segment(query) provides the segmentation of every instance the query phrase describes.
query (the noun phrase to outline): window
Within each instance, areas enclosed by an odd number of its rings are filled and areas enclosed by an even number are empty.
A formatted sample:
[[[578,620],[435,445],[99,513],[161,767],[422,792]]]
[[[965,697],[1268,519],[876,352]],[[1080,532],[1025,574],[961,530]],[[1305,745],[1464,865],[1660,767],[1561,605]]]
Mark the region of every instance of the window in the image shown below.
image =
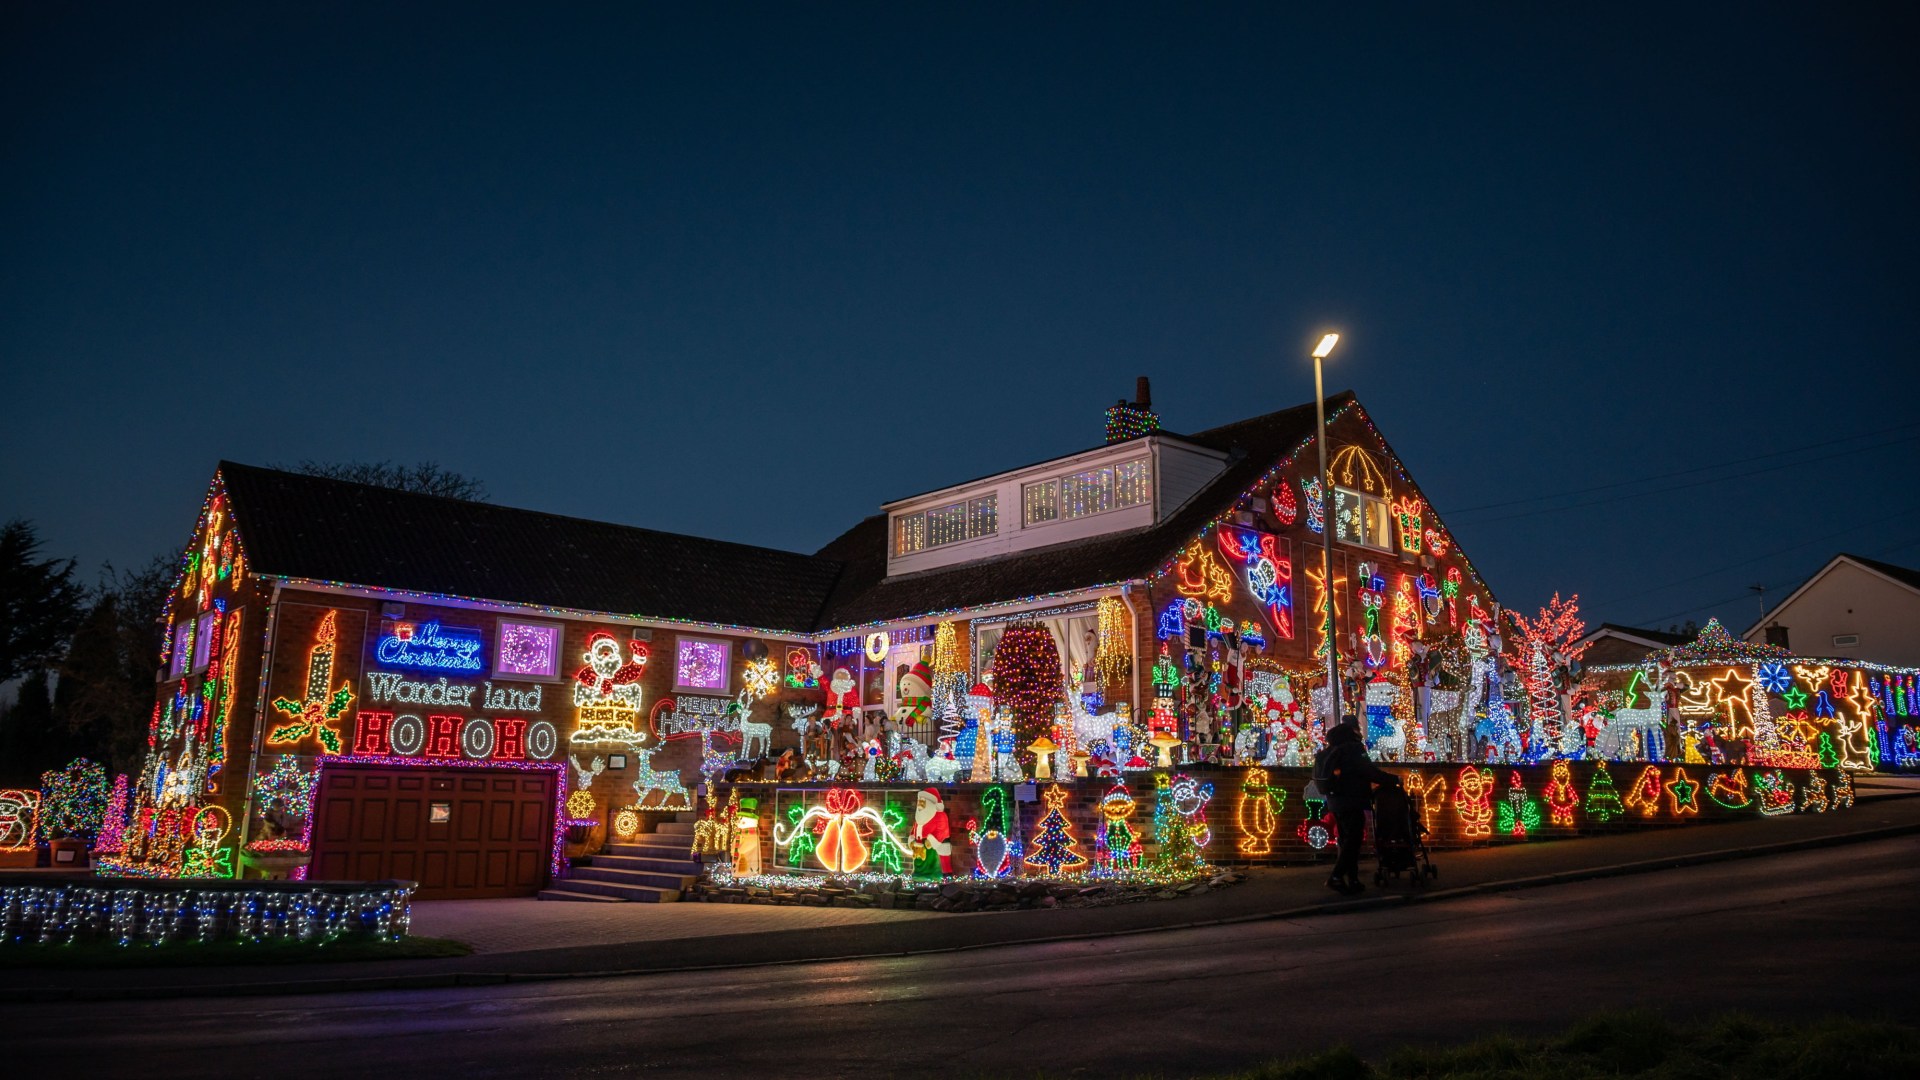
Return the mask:
[[[676,644],[676,658],[674,682],[676,691],[693,690],[726,692],[729,687],[731,648],[729,642],[723,640],[680,637]]]
[[[499,624],[494,671],[496,676],[538,679],[558,678],[561,652],[561,628],[558,624],[524,622],[502,619]]]
[[[1149,503],[1152,496],[1150,459],[1143,458],[1088,470],[1026,485],[1023,489],[1023,526],[1032,526],[1059,520],[1070,520]]]
[[[192,659],[191,672],[198,673],[206,670],[210,662],[210,651],[213,628],[219,617],[219,613],[210,611],[199,616],[195,624],[192,646]]]
[[[177,679],[185,673],[192,646],[193,629],[194,623],[187,621],[175,621],[170,624],[170,631],[173,636],[168,679]]]
[[[895,555],[904,555],[938,546],[997,535],[997,495],[991,494],[962,501],[895,517]]]
[[[1389,506],[1385,500],[1336,486],[1334,511],[1335,523],[1335,538],[1343,542],[1383,550],[1391,550],[1391,536]]]

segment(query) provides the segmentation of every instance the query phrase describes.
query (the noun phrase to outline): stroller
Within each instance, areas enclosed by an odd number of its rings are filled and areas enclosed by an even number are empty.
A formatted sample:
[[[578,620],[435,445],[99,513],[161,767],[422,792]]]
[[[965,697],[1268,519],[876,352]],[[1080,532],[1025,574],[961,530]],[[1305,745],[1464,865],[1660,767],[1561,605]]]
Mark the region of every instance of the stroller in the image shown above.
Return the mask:
[[[1411,874],[1410,884],[1415,887],[1424,886],[1428,879],[1438,878],[1438,869],[1432,864],[1424,838],[1428,831],[1406,790],[1398,786],[1384,786],[1375,792],[1375,843],[1378,862],[1375,874],[1375,885],[1384,885],[1390,877],[1397,882],[1403,873]]]

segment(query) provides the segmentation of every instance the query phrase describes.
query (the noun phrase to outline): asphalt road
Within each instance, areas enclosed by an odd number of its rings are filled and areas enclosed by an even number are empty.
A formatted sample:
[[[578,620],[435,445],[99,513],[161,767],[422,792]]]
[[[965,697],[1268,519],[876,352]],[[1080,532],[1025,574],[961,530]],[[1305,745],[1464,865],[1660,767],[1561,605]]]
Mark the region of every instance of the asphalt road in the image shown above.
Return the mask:
[[[1920,1016],[1920,985],[1912,973],[1920,948],[1920,842],[1907,838],[1364,913],[942,955],[478,988],[271,998],[35,1004],[5,1007],[9,1070],[27,1076],[681,1076],[821,1077],[1189,1074],[1347,1042],[1368,1053],[1402,1041],[1452,1040],[1502,1028],[1521,1031],[1553,1027],[1597,1009],[1643,1003],[1687,1018],[1734,1006],[1783,1017],[1824,1010]]]

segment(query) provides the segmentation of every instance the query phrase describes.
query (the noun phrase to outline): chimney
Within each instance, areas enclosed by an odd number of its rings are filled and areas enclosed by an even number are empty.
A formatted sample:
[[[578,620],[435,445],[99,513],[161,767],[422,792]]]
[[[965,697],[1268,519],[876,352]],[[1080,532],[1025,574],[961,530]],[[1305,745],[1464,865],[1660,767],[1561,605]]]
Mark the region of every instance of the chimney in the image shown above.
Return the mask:
[[[1120,400],[1106,411],[1106,443],[1111,444],[1127,441],[1154,433],[1160,429],[1159,418],[1151,410],[1149,377],[1143,375],[1136,379],[1135,401]]]

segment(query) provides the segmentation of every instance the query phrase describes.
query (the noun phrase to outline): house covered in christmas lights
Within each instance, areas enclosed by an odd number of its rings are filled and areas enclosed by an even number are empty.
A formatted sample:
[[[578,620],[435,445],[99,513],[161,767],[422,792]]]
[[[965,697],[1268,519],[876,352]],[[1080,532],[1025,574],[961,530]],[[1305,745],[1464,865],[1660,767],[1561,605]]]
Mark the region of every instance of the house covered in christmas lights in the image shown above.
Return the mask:
[[[1595,726],[1565,685],[1548,690],[1551,646],[1579,636],[1571,616],[1505,628],[1532,647],[1502,665],[1502,613],[1487,585],[1353,394],[1328,400],[1328,492],[1318,476],[1314,403],[1186,435],[1162,430],[1141,382],[1136,399],[1108,409],[1106,442],[1082,452],[895,501],[809,555],[221,463],[177,580],[145,771],[134,780],[124,850],[105,860],[118,873],[418,880],[423,897],[521,896],[542,890],[577,857],[601,853],[560,892],[669,900],[692,878],[689,845],[743,869],[769,863],[823,872],[919,867],[936,876],[1022,869],[1018,782],[1052,779],[1074,786],[1073,800],[1047,798],[1045,850],[1065,857],[1072,827],[1100,831],[1101,865],[1116,873],[1140,862],[1125,814],[1152,797],[1157,836],[1186,836],[1191,858],[1216,830],[1246,856],[1273,854],[1277,835],[1324,847],[1311,792],[1292,804],[1264,770],[1303,769],[1322,740],[1329,608],[1336,615],[1345,700],[1379,759],[1410,762],[1536,762],[1590,756]],[[1459,774],[1453,804],[1438,772],[1420,788],[1435,805],[1465,805],[1468,840],[1495,814],[1487,799],[1522,785],[1471,764]],[[718,784],[733,800],[725,821],[671,822]],[[1331,579],[1321,568],[1325,529],[1334,535]],[[978,827],[960,836],[962,802]]]

